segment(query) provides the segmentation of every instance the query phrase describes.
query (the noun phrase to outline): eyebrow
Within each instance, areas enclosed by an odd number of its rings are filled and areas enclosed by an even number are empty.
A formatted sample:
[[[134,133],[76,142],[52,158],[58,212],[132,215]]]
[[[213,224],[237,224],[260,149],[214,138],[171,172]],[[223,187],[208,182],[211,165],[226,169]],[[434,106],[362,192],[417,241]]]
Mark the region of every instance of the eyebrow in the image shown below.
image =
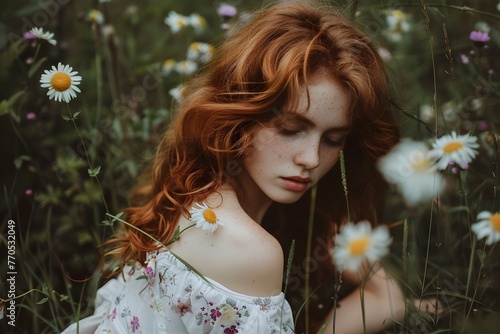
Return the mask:
[[[316,124],[312,121],[306,117],[303,116],[299,114],[294,114],[293,120],[297,120],[306,125],[312,127],[316,126]],[[326,131],[331,132],[349,132],[350,128],[351,128],[349,124],[345,126],[338,126],[330,128]]]

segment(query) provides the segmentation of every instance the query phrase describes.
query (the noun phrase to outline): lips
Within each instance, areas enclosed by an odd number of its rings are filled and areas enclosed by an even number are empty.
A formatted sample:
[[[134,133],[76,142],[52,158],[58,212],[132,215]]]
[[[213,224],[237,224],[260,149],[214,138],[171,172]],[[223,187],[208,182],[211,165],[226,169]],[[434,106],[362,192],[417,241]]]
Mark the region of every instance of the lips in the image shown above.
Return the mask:
[[[284,182],[285,187],[289,190],[294,191],[301,192],[307,189],[312,182],[313,181],[309,178],[305,178],[298,176],[294,176],[290,177],[281,177]]]

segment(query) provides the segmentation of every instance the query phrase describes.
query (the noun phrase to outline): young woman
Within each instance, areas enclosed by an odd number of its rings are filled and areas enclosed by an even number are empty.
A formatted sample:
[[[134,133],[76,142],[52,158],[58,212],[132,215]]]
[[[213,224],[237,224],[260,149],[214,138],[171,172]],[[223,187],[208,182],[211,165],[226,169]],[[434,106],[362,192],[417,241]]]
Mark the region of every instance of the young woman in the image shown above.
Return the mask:
[[[375,218],[380,179],[374,171],[374,161],[389,150],[397,140],[397,131],[392,121],[384,69],[376,50],[351,21],[325,8],[317,8],[309,4],[286,2],[266,9],[235,30],[218,49],[211,63],[186,86],[177,116],[160,143],[156,156],[142,183],[136,190],[121,233],[106,244],[113,248],[107,253],[119,261],[118,275],[98,291],[95,315],[67,328],[66,334],[79,328],[80,333],[107,332],[182,333],[277,333],[310,332],[328,320],[333,305],[328,305],[311,320],[312,324],[295,330],[291,309],[282,292],[284,257],[280,243],[288,249],[288,240],[297,239],[297,255],[302,253],[305,236],[300,230],[308,224],[309,190],[318,184],[317,210],[320,228],[316,242],[330,240],[332,226],[345,222],[347,215],[337,163],[342,149],[346,152],[350,192],[354,196],[350,210],[353,218]],[[335,274],[330,257],[319,262],[319,270],[314,271],[311,283],[333,286]],[[342,313],[359,309],[360,300],[341,303]],[[390,314],[382,313],[374,322],[377,328]],[[290,291],[292,300],[303,285],[302,281]],[[349,319],[352,328],[360,323],[359,319]],[[379,285],[386,279],[368,281]]]

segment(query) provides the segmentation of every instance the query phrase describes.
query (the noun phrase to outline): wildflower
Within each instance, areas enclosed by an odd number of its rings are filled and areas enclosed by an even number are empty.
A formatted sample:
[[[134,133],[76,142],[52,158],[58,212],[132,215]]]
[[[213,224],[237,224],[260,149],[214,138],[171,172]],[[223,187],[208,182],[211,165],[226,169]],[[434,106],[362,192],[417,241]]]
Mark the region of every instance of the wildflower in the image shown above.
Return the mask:
[[[87,15],[87,20],[92,23],[97,23],[95,24],[102,25],[104,22],[104,16],[100,11],[93,9],[95,10],[91,10]]]
[[[196,203],[197,207],[193,207],[190,212],[191,218],[190,220],[196,223],[196,227],[208,232],[213,233],[217,229],[219,225],[222,225],[218,220],[217,216],[214,210],[210,208],[204,203],[201,205]]]
[[[190,75],[194,73],[197,69],[197,65],[195,62],[188,60],[182,60],[184,61],[179,61],[175,66],[176,71],[181,74],[184,75]]]
[[[469,56],[468,56],[464,54],[460,54],[460,60],[463,64],[467,64],[471,61],[470,60]]]
[[[387,226],[379,226],[372,230],[371,224],[367,221],[362,221],[356,224],[349,223],[343,226],[335,238],[335,246],[333,250],[333,255],[336,266],[341,270],[358,271],[365,260],[371,263],[378,261],[388,253],[390,245],[392,241]]]
[[[36,114],[32,112],[31,112],[27,114],[26,117],[28,120],[32,120],[36,119]]]
[[[488,32],[474,31],[472,31],[469,37],[470,39],[475,45],[480,47],[485,45],[490,39]]]
[[[500,241],[500,212],[492,214],[491,212],[487,211],[483,211],[478,214],[477,218],[479,221],[471,226],[472,231],[477,235],[478,239],[486,238],[486,244],[490,245],[499,241]]]
[[[182,96],[184,88],[185,87],[181,84],[169,90],[169,93],[175,100],[180,101],[182,100]]]
[[[391,60],[393,57],[391,53],[388,49],[380,47],[380,48],[377,49],[377,52],[381,58],[387,61]]]
[[[404,139],[394,147],[392,151],[380,159],[378,163],[378,168],[387,181],[395,185],[408,205],[413,205],[433,198],[441,193],[444,187],[441,176],[437,171],[432,161],[428,156],[429,151],[426,144],[420,142],[416,142],[408,139]]]
[[[179,31],[184,27],[188,25],[188,18],[175,12],[176,11],[170,11],[168,16],[164,19],[164,23],[168,25],[172,31],[172,32],[176,33]]]
[[[165,76],[166,75],[170,74],[175,67],[176,65],[176,61],[173,59],[168,59],[164,61],[162,65],[162,72]]]
[[[45,33],[42,28],[37,28],[35,27],[25,34],[24,37],[26,39],[37,39],[46,41],[52,45],[56,45],[57,41],[53,38],[54,34],[47,31]]]
[[[435,119],[435,115],[436,117],[434,109],[431,105],[427,104],[423,104],[420,109],[419,114],[421,120],[427,123],[428,123]]]
[[[235,16],[237,14],[237,10],[235,7],[224,3],[220,5],[217,10],[218,15],[224,20],[228,20]]]
[[[199,14],[193,13],[188,18],[188,23],[197,31],[201,31],[206,25],[206,20],[201,16]]]
[[[59,102],[63,101],[67,103],[72,99],[76,97],[76,92],[81,92],[77,85],[81,84],[82,76],[76,76],[77,72],[72,72],[73,68],[71,66],[58,63],[57,68],[53,65],[51,70],[45,70],[45,73],[41,75],[40,83],[42,88],[50,88],[47,94],[49,98]]]
[[[189,47],[187,53],[187,59],[194,62],[198,61],[202,63],[207,63],[212,58],[213,52],[213,46],[207,43],[193,42]]]
[[[28,189],[25,191],[25,195],[28,196],[32,196],[33,194],[33,190],[32,189]]]
[[[455,163],[464,169],[473,160],[477,153],[474,149],[480,147],[477,143],[477,137],[468,135],[457,135],[455,131],[452,131],[451,135],[446,135],[439,138],[436,141],[433,145],[433,149],[428,154],[429,158],[436,160],[436,166],[438,169],[445,170],[451,162]]]
[[[394,42],[398,42],[402,40],[405,33],[409,32],[410,28],[410,24],[409,24],[407,16],[403,11],[399,10],[393,10],[389,11],[386,17],[386,21],[388,26],[386,33],[389,38]]]
[[[441,106],[442,112],[443,117],[446,122],[453,122],[457,120],[460,109],[460,108],[457,102],[453,101],[448,101]]]

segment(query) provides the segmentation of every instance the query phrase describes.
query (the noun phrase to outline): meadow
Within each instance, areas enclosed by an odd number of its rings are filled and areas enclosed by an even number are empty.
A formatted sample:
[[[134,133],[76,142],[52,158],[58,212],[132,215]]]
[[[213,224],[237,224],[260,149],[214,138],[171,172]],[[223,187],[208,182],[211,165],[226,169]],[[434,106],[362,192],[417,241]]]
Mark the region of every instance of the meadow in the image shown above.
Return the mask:
[[[121,224],[116,217],[127,203],[127,198],[172,116],[183,83],[210,60],[212,51],[238,20],[244,20],[247,12],[262,5],[261,1],[230,0],[226,1],[120,0],[79,1],[63,0],[3,1],[0,5],[0,164],[1,168],[0,227],[0,333],[59,333],[75,319],[92,313],[95,293],[102,279],[98,269],[99,245]],[[419,310],[409,303],[406,319],[393,325],[386,333],[497,333],[500,323],[500,3],[496,0],[474,1],[470,0],[325,0],[354,18],[377,46],[386,63],[397,100],[395,110],[403,139],[407,146],[385,163],[391,190],[387,197],[385,220],[392,237],[391,252],[382,261],[401,284],[408,299],[428,298],[440,306],[439,313]],[[75,85],[64,94],[50,88],[51,76],[58,72],[68,73]],[[436,165],[421,164],[428,157],[434,158]]]

